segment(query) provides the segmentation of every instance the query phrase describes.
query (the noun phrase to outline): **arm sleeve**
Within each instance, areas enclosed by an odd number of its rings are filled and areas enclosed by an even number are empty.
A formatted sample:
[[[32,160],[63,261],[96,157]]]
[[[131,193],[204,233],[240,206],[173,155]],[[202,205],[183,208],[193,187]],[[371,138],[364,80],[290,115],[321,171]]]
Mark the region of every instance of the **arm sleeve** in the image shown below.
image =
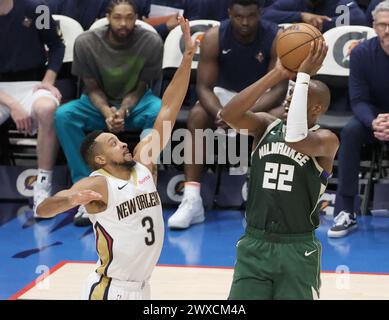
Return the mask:
[[[363,65],[366,59],[363,55],[363,51],[357,47],[352,51],[350,59],[350,66],[349,89],[350,100],[351,108],[357,119],[363,123],[366,127],[371,128],[372,121],[376,118],[375,114],[374,107],[371,101],[371,97],[369,88],[370,84],[366,77],[366,72],[364,69]]]
[[[297,73],[297,77],[291,102],[288,113],[287,120],[285,140],[287,142],[298,142],[306,138],[308,134],[307,111],[308,92],[310,77],[307,73]]]
[[[265,8],[262,11],[262,18],[273,22],[278,24],[283,23],[301,22],[301,13],[306,9],[302,1],[286,0],[280,0]]]

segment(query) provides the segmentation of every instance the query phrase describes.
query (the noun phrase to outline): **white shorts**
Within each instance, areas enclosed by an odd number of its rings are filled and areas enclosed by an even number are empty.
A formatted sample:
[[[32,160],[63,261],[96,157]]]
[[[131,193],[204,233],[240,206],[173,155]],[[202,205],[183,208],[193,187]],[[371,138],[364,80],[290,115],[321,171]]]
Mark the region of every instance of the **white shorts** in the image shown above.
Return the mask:
[[[32,118],[33,122],[33,134],[35,134],[37,130],[38,126],[36,118],[32,109],[33,104],[40,98],[47,97],[51,99],[59,106],[59,102],[57,98],[48,90],[40,89],[35,92],[33,92],[34,87],[41,82],[35,81],[24,81],[22,82],[0,82],[0,90],[11,96],[18,101]],[[10,109],[6,106],[0,104],[0,125],[6,121],[10,116]]]
[[[220,102],[223,108],[227,105],[227,104],[237,93],[233,91],[230,91],[221,87],[214,87],[214,94],[216,95]],[[234,138],[237,134],[235,130],[233,129],[227,134],[230,138]],[[225,135],[227,133],[222,129],[217,128],[216,133],[217,133],[221,135]]]
[[[230,91],[221,87],[214,87],[214,93],[218,98],[222,106],[225,107],[226,105],[237,93],[233,91]]]
[[[150,286],[148,280],[140,282],[120,281],[120,280],[103,277],[95,272],[94,272],[88,276],[85,286],[82,292],[82,300],[150,300],[151,296],[150,290]]]

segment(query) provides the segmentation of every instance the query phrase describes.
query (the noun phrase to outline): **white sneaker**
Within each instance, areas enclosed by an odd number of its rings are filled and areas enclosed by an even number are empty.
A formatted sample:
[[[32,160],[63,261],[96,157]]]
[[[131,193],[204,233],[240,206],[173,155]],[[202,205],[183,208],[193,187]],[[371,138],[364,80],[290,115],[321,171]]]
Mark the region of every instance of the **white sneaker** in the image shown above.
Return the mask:
[[[341,211],[335,218],[334,221],[334,225],[329,229],[327,233],[328,237],[333,238],[338,238],[343,237],[345,236],[358,227],[355,213],[353,214],[349,213],[345,211]]]
[[[204,210],[202,201],[201,197],[196,198],[192,197],[184,197],[180,205],[174,214],[169,218],[168,223],[168,228],[181,229],[187,229],[190,225],[195,224],[201,223],[205,220],[204,215]]]
[[[89,216],[84,206],[82,204],[81,207],[80,205],[76,214],[75,214],[73,222],[74,222],[74,225],[79,226],[87,226],[91,224],[91,222],[89,218]]]
[[[44,218],[37,215],[36,210],[39,205],[40,204],[46,199],[51,196],[52,189],[51,184],[47,183],[37,183],[37,181],[34,185],[33,207],[33,217],[36,218]]]

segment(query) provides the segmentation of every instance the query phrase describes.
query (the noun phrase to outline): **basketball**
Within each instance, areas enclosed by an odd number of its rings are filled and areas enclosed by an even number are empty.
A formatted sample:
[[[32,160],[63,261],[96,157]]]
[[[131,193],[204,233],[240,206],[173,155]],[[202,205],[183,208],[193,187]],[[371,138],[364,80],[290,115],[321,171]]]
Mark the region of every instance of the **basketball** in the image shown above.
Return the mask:
[[[276,47],[277,55],[280,59],[283,66],[288,69],[292,71],[297,72],[300,65],[308,55],[310,50],[311,42],[316,41],[321,39],[324,40],[322,33],[318,29],[311,25],[304,23],[298,23],[291,26],[283,31],[279,36],[277,40]]]

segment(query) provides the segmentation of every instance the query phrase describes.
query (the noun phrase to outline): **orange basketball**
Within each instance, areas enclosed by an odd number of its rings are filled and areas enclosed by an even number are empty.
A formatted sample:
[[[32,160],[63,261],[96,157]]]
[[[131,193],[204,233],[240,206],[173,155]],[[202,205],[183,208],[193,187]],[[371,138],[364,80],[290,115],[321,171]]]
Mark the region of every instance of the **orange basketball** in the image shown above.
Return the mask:
[[[310,50],[311,42],[316,41],[321,39],[324,40],[322,33],[318,29],[311,25],[304,23],[298,23],[294,24],[283,31],[278,37],[276,45],[277,54],[280,59],[283,66],[292,71],[296,72],[301,64],[308,55]]]

